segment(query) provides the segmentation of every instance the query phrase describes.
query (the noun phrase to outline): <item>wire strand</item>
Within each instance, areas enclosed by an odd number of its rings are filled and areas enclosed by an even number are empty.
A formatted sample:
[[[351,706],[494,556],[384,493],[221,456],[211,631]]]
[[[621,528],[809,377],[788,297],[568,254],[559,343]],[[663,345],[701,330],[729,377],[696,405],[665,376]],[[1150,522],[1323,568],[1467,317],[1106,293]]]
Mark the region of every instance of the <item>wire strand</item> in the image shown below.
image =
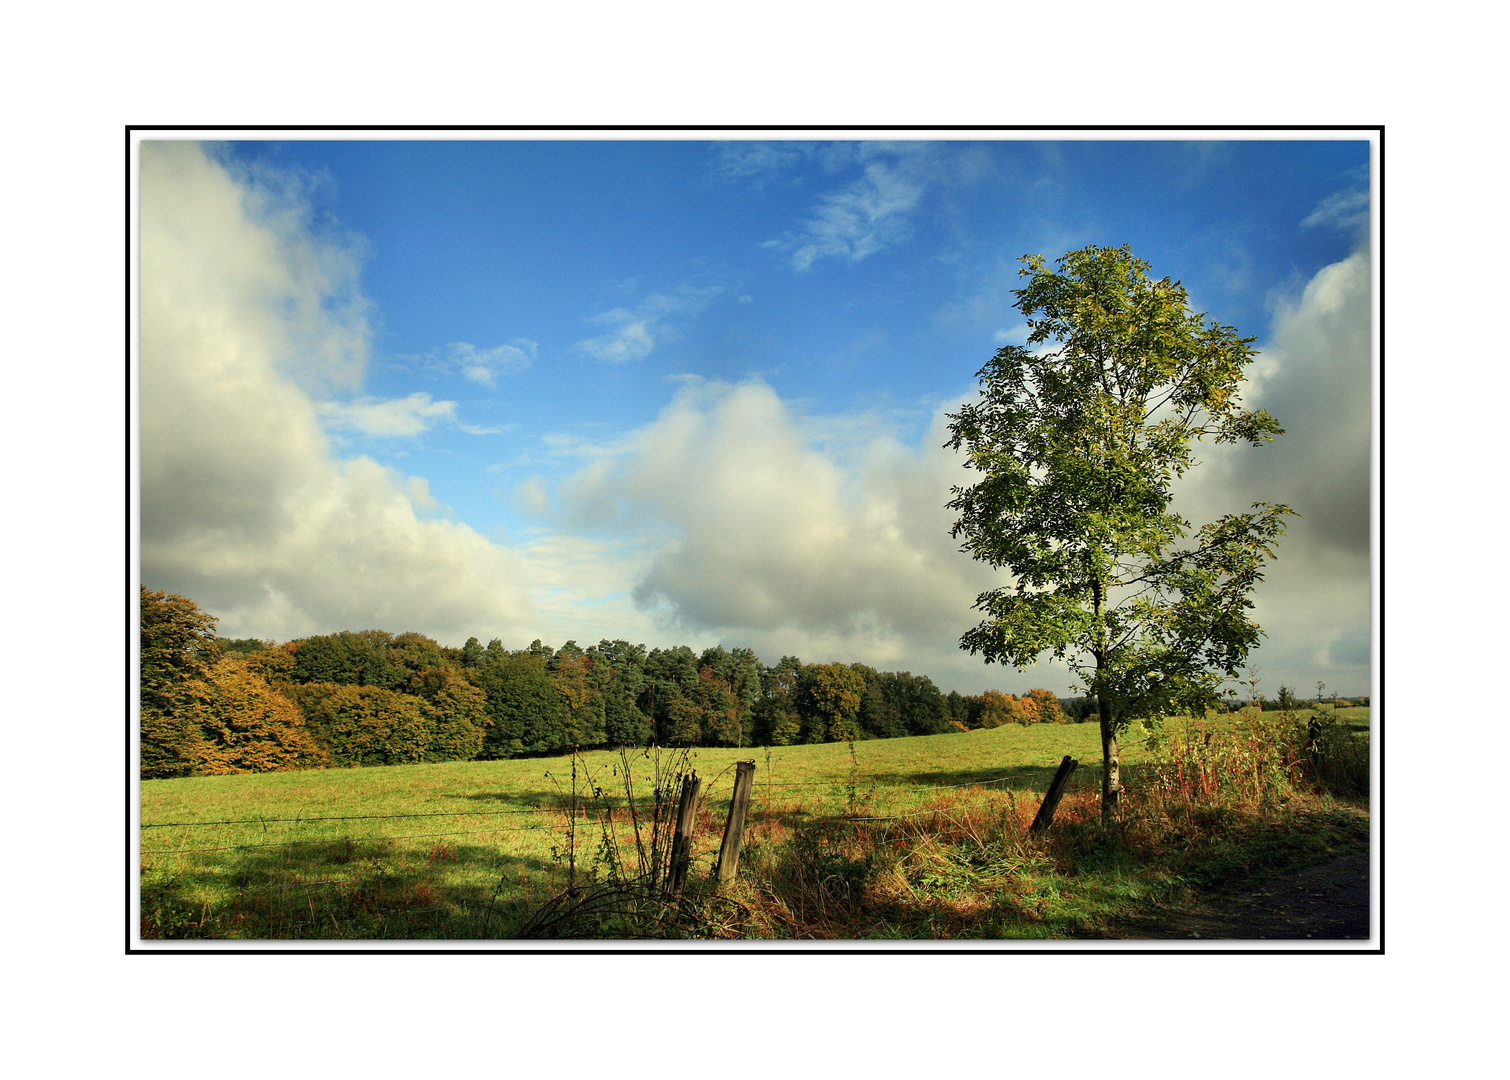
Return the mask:
[[[192,848],[143,850],[142,855],[171,855],[218,851],[331,844],[357,844],[429,837],[507,833],[512,832],[553,832],[557,830],[537,827],[522,827],[510,829],[494,829],[436,832],[398,836],[378,836],[354,838],[344,837],[322,839],[298,840]]]
[[[186,822],[142,823],[139,828],[190,827],[244,824],[296,823],[323,821],[382,820],[461,816],[490,816],[560,812],[566,808],[541,807],[495,811],[457,811],[414,814],[370,815],[242,819],[218,821]]]

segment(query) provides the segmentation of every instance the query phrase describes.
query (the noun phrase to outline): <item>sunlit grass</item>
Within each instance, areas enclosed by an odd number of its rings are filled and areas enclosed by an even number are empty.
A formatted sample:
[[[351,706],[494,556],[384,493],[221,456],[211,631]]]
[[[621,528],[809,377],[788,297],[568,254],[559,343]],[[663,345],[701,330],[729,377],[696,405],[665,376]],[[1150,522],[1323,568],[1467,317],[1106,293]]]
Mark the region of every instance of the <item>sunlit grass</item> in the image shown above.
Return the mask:
[[[1095,724],[1017,727],[917,738],[797,747],[692,750],[689,764],[704,780],[694,855],[694,879],[705,882],[717,853],[737,760],[757,763],[738,895],[750,917],[731,932],[749,936],[1072,936],[1090,934],[1116,911],[1166,898],[1182,885],[1175,855],[1193,851],[1222,865],[1221,835],[1241,847],[1275,825],[1233,810],[1235,823],[1196,822],[1184,838],[1147,827],[1136,844],[1107,844],[1099,822],[1099,737]],[[618,753],[601,751],[566,757],[146,781],[140,787],[142,825],[141,840],[143,937],[354,939],[478,939],[511,935],[529,910],[576,875],[591,874],[605,827],[628,847],[634,835]],[[1054,769],[1066,754],[1083,762],[1049,838],[1028,837],[1026,831]],[[805,873],[790,858],[794,843],[813,866],[832,871],[813,882],[786,881],[812,910],[786,911],[775,897],[781,874]],[[645,816],[666,757],[649,752],[629,756],[640,813]],[[1150,757],[1143,740],[1124,738],[1122,760],[1136,800],[1138,770]],[[1339,710],[1338,719],[1366,729],[1368,709]]]

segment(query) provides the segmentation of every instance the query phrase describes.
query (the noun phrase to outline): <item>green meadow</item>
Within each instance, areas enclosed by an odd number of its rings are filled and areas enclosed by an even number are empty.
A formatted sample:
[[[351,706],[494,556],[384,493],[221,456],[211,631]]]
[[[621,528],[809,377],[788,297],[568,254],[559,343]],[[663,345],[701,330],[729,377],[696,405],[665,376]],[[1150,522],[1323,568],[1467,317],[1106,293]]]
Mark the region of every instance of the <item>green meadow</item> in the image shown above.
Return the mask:
[[[1121,916],[1257,872],[1306,863],[1367,837],[1367,789],[1338,798],[1251,751],[1268,729],[1225,717],[1129,732],[1122,742],[1125,813],[1111,828],[1099,822],[1099,738],[1095,724],[1016,726],[932,736],[777,748],[597,751],[570,756],[155,780],[140,783],[140,928],[143,939],[464,941],[514,938],[553,897],[631,857],[655,820],[675,808],[677,768],[694,770],[703,783],[686,892],[691,900],[713,896],[712,878],[738,760],[756,763],[740,876],[682,936],[744,938],[1099,937]],[[1081,762],[1051,831],[1026,831],[1055,770],[1066,754]],[[1328,720],[1344,744],[1367,753],[1368,709],[1343,709]],[[558,936],[640,936],[635,923],[557,922]],[[1257,778],[1251,792],[1240,782],[1247,770]],[[1198,773],[1210,791],[1188,784]]]

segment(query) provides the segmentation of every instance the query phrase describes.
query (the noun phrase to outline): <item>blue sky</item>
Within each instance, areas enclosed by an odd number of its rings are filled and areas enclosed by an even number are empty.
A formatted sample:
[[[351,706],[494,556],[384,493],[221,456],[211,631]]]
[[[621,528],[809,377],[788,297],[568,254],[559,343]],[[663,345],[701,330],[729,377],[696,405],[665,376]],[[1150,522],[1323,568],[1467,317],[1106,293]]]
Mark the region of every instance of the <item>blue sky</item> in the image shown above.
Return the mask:
[[[1186,286],[1197,308],[1259,340],[1245,401],[1271,410],[1290,433],[1261,452],[1214,451],[1180,497],[1195,518],[1243,508],[1256,497],[1288,502],[1302,511],[1258,600],[1269,639],[1254,657],[1266,684],[1362,692],[1369,685],[1370,145],[1363,137],[1033,141],[1012,136],[994,140],[760,142],[651,137],[400,141],[344,140],[143,144],[141,163],[141,565],[144,584],[191,595],[220,619],[222,634],[280,639],[340,629],[422,630],[447,644],[499,636],[506,645],[622,637],[652,645],[751,645],[764,660],[857,661],[930,675],[946,690],[1070,688],[1062,668],[992,669],[957,649],[975,594],[1001,580],[956,552],[943,502],[968,476],[941,446],[946,413],[971,393],[977,371],[1000,344],[1025,340],[1012,295],[1022,254],[1058,255],[1089,243],[1123,245]]]

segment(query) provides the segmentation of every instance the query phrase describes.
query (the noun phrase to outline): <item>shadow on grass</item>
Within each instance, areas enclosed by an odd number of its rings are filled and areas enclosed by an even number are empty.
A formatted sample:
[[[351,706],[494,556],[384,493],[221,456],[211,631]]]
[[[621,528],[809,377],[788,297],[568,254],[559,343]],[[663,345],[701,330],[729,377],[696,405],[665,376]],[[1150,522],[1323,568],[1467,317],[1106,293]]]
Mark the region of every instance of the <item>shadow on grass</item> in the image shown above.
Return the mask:
[[[900,787],[948,787],[954,785],[979,785],[988,790],[996,788],[1022,790],[1045,791],[1059,765],[1057,761],[1050,765],[1021,765],[990,773],[983,772],[978,768],[916,769],[870,772],[858,778],[857,785],[878,784]],[[848,781],[838,781],[835,786],[842,789]]]
[[[1133,936],[1124,931],[1135,921],[1206,898],[1218,898],[1280,874],[1324,862],[1367,845],[1367,815],[1356,808],[1323,808],[1271,818],[1218,806],[1200,807],[1189,821],[1135,820],[1102,825],[1093,798],[1081,798],[1049,833],[1030,839],[1018,829],[997,832],[980,828],[920,832],[888,847],[881,827],[819,827],[800,834],[764,860],[762,880],[747,894],[767,912],[776,911],[761,936],[838,940],[893,939],[1095,940]]]
[[[528,896],[542,891],[558,868],[541,856],[511,854],[483,844],[446,844],[442,835],[434,845],[407,846],[392,838],[342,839],[184,854],[148,865],[141,877],[141,939],[284,940],[471,940],[509,937],[523,920]]]

